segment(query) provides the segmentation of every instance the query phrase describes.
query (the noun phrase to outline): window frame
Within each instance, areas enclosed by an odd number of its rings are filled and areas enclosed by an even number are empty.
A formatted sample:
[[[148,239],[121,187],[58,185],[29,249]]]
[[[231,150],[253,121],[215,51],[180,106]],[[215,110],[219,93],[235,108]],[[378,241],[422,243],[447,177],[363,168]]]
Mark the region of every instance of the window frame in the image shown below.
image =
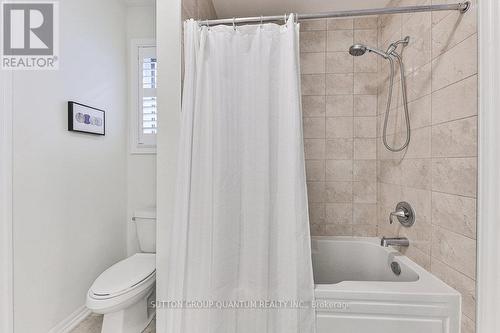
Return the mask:
[[[141,134],[140,127],[142,127],[142,103],[140,100],[140,96],[142,96],[140,85],[141,84],[140,79],[139,66],[141,63],[139,58],[140,50],[141,48],[150,47],[156,48],[156,41],[153,39],[133,39],[130,41],[129,52],[129,76],[130,80],[129,95],[129,111],[130,115],[129,122],[129,150],[130,154],[156,154],[156,143],[140,143]]]

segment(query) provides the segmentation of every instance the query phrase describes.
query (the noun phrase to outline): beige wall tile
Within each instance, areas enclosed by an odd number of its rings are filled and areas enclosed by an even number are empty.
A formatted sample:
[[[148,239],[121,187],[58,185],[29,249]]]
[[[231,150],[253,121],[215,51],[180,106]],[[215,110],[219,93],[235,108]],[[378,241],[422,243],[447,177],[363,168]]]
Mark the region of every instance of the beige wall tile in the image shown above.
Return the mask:
[[[432,123],[435,124],[448,121],[462,118],[470,116],[477,115],[478,96],[477,95],[477,75],[475,75],[439,90],[432,93]]]
[[[431,83],[432,77],[431,66],[432,65],[428,64],[423,66],[408,74],[406,82],[407,84],[407,89],[408,101],[413,101],[431,93]]]
[[[405,72],[410,73],[427,64],[431,61],[431,52],[430,31],[429,33],[429,37],[425,39],[413,39],[405,50],[404,53],[404,58]]]
[[[431,253],[431,223],[421,220],[419,221],[409,228],[398,226],[399,228],[398,236],[408,238],[410,242],[410,246],[418,249],[428,255],[432,254]],[[398,225],[397,219],[394,219],[394,224]]]
[[[358,203],[377,203],[377,183],[372,181],[373,182],[366,182],[364,181],[358,182],[357,181],[352,183],[353,198],[353,202]]]
[[[477,34],[474,34],[435,59],[432,63],[432,85],[434,91],[473,75],[477,73]]]
[[[352,228],[352,236],[357,237],[372,237],[376,236],[377,232],[377,230],[376,226],[370,225],[353,225]]]
[[[353,182],[325,182],[325,198],[326,202],[331,203],[348,203],[352,202],[352,192]]]
[[[432,189],[435,191],[472,197],[476,197],[477,177],[477,162],[476,158],[436,158],[432,160]]]
[[[398,185],[402,183],[402,165],[403,161],[395,159],[380,159],[379,157],[378,161],[378,181],[389,184],[396,184]]]
[[[308,74],[306,75],[301,75],[301,89],[302,95],[325,95],[325,74]]]
[[[353,177],[353,160],[326,160],[326,181],[352,181]]]
[[[470,318],[475,319],[475,308],[476,304],[475,287],[475,281],[461,273],[453,269],[441,261],[431,258],[431,272],[446,283],[462,294],[462,313],[463,313]]]
[[[353,141],[352,137],[347,139],[328,139],[326,142],[326,159],[339,159],[343,160],[348,159],[353,159]]]
[[[353,95],[333,95],[331,96],[326,96],[326,114],[328,117],[339,116],[353,116]]]
[[[300,33],[300,52],[324,52],[326,49],[326,31],[305,31]]]
[[[378,73],[354,73],[354,94],[369,95],[376,95],[378,90]]]
[[[307,181],[324,181],[325,179],[325,161],[323,160],[307,160],[305,161],[306,169],[306,177]]]
[[[326,19],[311,19],[309,20],[305,20],[300,22],[300,30],[303,31],[311,31],[322,30],[326,30],[327,25],[326,24]]]
[[[310,230],[311,236],[325,236],[326,234],[326,230],[325,225],[311,224],[310,225]]]
[[[302,111],[304,117],[324,117],[325,115],[326,107],[325,96],[302,96]]]
[[[377,95],[354,95],[354,116],[376,116],[377,112]]]
[[[320,74],[325,73],[325,52],[311,52],[309,53],[300,53],[300,59],[301,67],[300,65],[301,74]]]
[[[368,16],[366,17],[362,17],[354,18],[354,29],[377,29],[378,27],[378,16]]]
[[[359,138],[377,138],[377,117],[354,117],[354,137]]]
[[[424,189],[431,190],[431,159],[427,158],[428,159],[407,159],[403,161],[402,166],[402,181],[405,186],[407,186],[419,189]]]
[[[366,29],[362,30],[354,30],[354,44],[361,44],[369,46],[374,47],[378,44],[377,39],[377,30],[375,29]]]
[[[433,226],[432,231],[432,256],[436,259],[448,265],[458,271],[473,279],[475,278],[475,274],[476,266],[475,261],[476,245],[476,241],[470,238],[466,237],[436,226]]]
[[[377,204],[355,203],[353,205],[353,224],[366,225],[377,225]]]
[[[325,138],[325,118],[321,117],[306,117],[308,118],[303,118],[303,132],[304,138],[308,139],[313,138]]]
[[[350,74],[326,74],[326,95],[344,95],[353,93],[353,74],[349,73]]]
[[[353,28],[353,19],[351,18],[333,18],[327,20],[328,24],[328,30],[352,30]]]
[[[432,200],[431,191],[426,189],[420,189],[412,187],[406,186],[402,186],[402,191],[401,200],[410,203],[415,211],[416,218],[416,222],[431,223]]]
[[[361,73],[368,73],[377,72],[378,70],[378,56],[372,53],[368,53],[361,57],[353,57],[354,63],[354,72]]]
[[[328,52],[326,55],[326,73],[353,73],[353,58],[348,52],[344,51],[340,51],[338,52]]]
[[[431,127],[424,127],[411,131],[411,140],[406,152],[405,158],[429,158],[431,155]],[[402,139],[399,146],[406,141],[406,132],[402,132],[401,135]]]
[[[376,139],[371,139],[355,138],[354,141],[354,159],[360,160],[367,159],[376,159],[377,147]]]
[[[353,30],[332,30],[327,32],[327,52],[342,51],[348,51],[353,44],[353,39],[354,35]]]
[[[423,97],[408,104],[408,109],[409,111],[411,128],[415,129],[431,125],[431,108],[432,110],[431,101],[431,95],[427,95]]]
[[[402,195],[402,189],[400,185],[382,183],[378,183],[378,196],[379,202],[384,208],[383,215],[388,217],[390,212],[393,211],[397,203],[401,201]],[[385,210],[385,208],[389,208],[389,210]],[[383,219],[386,220],[388,219]]]
[[[432,153],[433,157],[470,157],[477,156],[477,116],[472,117],[432,126]]]
[[[430,271],[430,260],[431,256],[429,254],[422,251],[416,247],[410,245],[408,248],[404,249],[400,249],[401,252],[407,256],[412,260],[427,270]]]
[[[352,234],[352,226],[350,225],[339,225],[329,224],[325,226],[325,234],[329,236],[351,236]]]
[[[306,159],[324,159],[325,157],[325,140],[321,139],[304,139],[305,160]]]
[[[475,322],[471,320],[471,319],[464,315],[463,315],[461,319],[461,333],[474,333],[476,332],[475,327]]]
[[[326,117],[326,138],[353,138],[353,117]]]
[[[431,12],[425,12],[423,13],[414,13],[409,20],[404,20],[402,28],[402,36],[410,36],[410,42],[404,53],[404,58],[405,68],[408,73],[430,62],[431,58]]]
[[[436,192],[432,192],[432,223],[441,227],[455,232],[471,238],[476,238],[476,199],[472,198],[449,194]]]
[[[326,215],[325,204],[323,203],[309,203],[309,220],[310,224],[325,224],[326,222]]]
[[[332,204],[326,204],[326,222],[329,224],[352,224],[353,212],[352,203],[342,203],[338,204],[334,203]]]
[[[377,165],[376,160],[353,160],[353,181],[373,181],[377,179]]]
[[[323,182],[307,182],[307,187],[308,199],[309,203],[324,203],[325,201],[325,183]]]

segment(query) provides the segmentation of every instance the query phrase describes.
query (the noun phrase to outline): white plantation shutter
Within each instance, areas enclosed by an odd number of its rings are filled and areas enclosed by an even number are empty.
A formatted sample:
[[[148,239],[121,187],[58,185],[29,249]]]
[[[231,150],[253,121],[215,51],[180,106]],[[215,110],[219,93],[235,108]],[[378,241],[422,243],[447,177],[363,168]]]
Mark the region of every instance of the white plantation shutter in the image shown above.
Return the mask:
[[[138,52],[139,77],[138,84],[139,95],[138,101],[139,105],[138,120],[138,144],[145,146],[156,146],[157,120],[157,102],[156,95],[157,73],[157,69],[156,48],[152,46],[140,46]]]

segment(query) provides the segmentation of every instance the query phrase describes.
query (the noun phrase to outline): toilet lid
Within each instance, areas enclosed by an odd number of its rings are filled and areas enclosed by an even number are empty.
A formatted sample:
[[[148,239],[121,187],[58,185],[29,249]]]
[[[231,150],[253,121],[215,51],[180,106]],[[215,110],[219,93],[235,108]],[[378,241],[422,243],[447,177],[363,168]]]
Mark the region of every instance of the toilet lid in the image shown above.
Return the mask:
[[[151,253],[138,253],[113,265],[102,273],[95,281],[91,288],[90,287],[92,293],[97,296],[110,296],[121,293],[128,289],[135,287],[155,272],[155,254]]]

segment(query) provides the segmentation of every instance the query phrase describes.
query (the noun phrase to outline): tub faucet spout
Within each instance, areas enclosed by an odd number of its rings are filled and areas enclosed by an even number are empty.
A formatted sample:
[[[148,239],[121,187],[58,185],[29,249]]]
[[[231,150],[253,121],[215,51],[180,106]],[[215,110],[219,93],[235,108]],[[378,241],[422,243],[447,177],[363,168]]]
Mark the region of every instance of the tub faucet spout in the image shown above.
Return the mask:
[[[381,242],[381,246],[385,247],[392,246],[401,246],[408,247],[409,245],[409,240],[405,237],[398,237],[394,238],[382,237]]]

